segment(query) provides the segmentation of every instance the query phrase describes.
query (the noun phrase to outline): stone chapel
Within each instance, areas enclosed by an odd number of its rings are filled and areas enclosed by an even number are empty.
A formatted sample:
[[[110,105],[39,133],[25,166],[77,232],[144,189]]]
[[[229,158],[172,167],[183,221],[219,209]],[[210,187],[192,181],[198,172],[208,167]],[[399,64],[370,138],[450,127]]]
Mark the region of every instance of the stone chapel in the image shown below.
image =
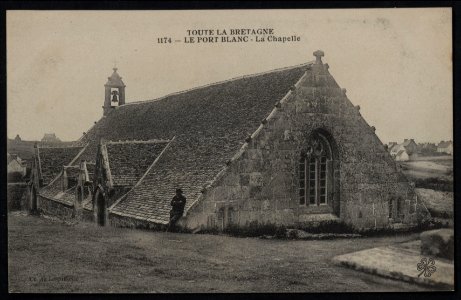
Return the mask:
[[[242,226],[252,223],[292,226],[325,221],[344,222],[358,229],[365,229],[415,225],[428,213],[418,200],[413,186],[402,173],[375,133],[375,128],[367,123],[361,115],[359,106],[354,106],[329,72],[329,66],[321,60],[325,53],[319,50],[314,52],[315,60],[304,64],[236,78],[172,94],[156,99],[137,102],[125,102],[125,85],[116,67],[106,83],[102,118],[71,146],[61,147],[36,147],[33,169],[29,191],[30,208],[66,218],[78,218],[104,225],[139,227],[154,227],[168,224],[170,204],[176,188],[181,188],[187,200],[186,208],[179,225],[190,229],[217,228],[221,230],[231,225]]]

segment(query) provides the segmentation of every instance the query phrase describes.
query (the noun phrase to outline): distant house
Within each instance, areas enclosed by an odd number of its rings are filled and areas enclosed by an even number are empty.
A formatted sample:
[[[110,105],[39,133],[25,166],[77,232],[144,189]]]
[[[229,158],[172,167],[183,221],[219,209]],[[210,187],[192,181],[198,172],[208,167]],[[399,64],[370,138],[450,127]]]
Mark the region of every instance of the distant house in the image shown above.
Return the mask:
[[[396,144],[395,142],[390,142],[389,145],[388,150],[391,155],[395,160],[400,161],[406,161],[411,160],[417,157],[418,155],[418,146],[415,142],[414,139],[404,139],[404,142],[400,144]]]
[[[419,143],[418,146],[418,153],[425,155],[428,155],[433,154],[437,152],[437,145],[434,143]]]
[[[417,154],[418,150],[418,147],[414,140],[415,139],[404,139],[403,145],[407,151],[407,152],[410,156],[413,155]]]
[[[11,154],[7,153],[7,172],[10,173],[19,173],[23,176],[27,175],[26,174],[26,162],[22,160],[19,156],[15,154]]]
[[[44,137],[41,140],[41,142],[46,143],[58,143],[62,141],[57,137],[56,137],[55,133],[45,133]]]
[[[437,148],[437,152],[440,153],[444,153],[452,155],[453,153],[453,142],[451,141],[442,141],[438,144]]]
[[[396,154],[395,159],[397,161],[408,161],[410,160],[410,156],[406,150],[404,149],[402,150],[401,150]]]
[[[409,154],[403,145],[404,144],[396,144],[389,148],[388,149],[392,157],[397,161],[406,161],[410,160],[410,156]]]
[[[392,149],[392,147],[393,147],[398,144],[395,142],[389,142],[388,146],[388,150]]]

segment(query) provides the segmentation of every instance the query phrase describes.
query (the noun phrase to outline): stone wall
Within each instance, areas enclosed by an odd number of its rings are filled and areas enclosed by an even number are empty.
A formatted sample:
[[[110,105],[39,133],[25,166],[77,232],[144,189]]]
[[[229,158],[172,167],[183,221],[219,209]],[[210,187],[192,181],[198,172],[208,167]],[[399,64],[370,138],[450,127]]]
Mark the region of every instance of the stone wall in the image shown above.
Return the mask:
[[[74,209],[73,205],[69,205],[46,198],[40,195],[37,195],[38,199],[38,207],[41,213],[58,217],[62,219],[69,219],[74,218]]]
[[[241,156],[230,162],[224,173],[211,187],[205,190],[200,201],[187,214],[187,226],[192,228],[216,226],[222,227],[229,223],[244,225],[250,222],[283,224],[289,226],[306,223],[320,215],[328,220],[340,220],[350,224],[359,229],[388,227],[392,222],[411,224],[416,222],[416,197],[413,188],[400,171],[374,132],[374,128],[368,125],[361,116],[358,107],[354,107],[346,96],[346,91],[340,88],[329,73],[327,65],[314,64],[288,95],[263,122],[258,134],[253,134],[253,138],[247,140]],[[328,136],[335,153],[332,170],[334,177],[332,201],[328,207],[305,207],[299,205],[299,160],[309,138],[316,131]],[[390,206],[394,211],[391,220],[389,210]]]
[[[23,210],[27,209],[27,187],[28,187],[26,183],[8,183],[7,188],[7,211],[19,210]]]
[[[120,227],[136,228],[147,229],[159,229],[163,226],[162,225],[156,224],[145,220],[137,219],[131,217],[127,217],[119,215],[113,213],[109,213],[109,223],[111,226]]]
[[[85,209],[82,209],[81,212],[80,216],[82,221],[87,222],[95,223],[94,217],[94,215],[93,211]]]

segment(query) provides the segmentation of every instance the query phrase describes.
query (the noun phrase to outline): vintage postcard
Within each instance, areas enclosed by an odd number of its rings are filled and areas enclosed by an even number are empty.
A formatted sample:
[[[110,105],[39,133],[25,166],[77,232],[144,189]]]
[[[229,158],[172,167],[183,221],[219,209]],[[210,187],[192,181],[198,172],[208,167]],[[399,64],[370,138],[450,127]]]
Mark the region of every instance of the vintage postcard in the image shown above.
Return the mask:
[[[452,15],[451,8],[409,8],[405,9],[351,9],[88,11],[7,10],[8,258],[8,285],[10,293],[82,293],[297,292],[400,292],[454,290]]]

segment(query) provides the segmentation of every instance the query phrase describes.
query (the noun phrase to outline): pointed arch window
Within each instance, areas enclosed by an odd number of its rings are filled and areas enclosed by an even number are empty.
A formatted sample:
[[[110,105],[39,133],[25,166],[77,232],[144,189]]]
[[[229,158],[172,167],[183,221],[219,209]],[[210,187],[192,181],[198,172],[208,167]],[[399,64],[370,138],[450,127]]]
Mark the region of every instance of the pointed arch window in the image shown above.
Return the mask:
[[[326,138],[322,135],[318,133],[311,138],[307,147],[301,154],[299,165],[299,204],[302,206],[321,206],[331,204],[332,180],[332,159],[331,148]]]

